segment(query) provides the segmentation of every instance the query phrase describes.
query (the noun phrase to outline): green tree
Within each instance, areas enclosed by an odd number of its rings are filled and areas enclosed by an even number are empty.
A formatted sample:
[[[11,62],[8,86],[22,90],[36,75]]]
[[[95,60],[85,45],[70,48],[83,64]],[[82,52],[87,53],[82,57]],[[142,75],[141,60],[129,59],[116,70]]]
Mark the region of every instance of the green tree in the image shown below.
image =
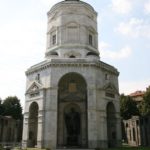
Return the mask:
[[[20,102],[20,100],[15,96],[13,97],[9,96],[11,97],[7,97],[4,101],[2,105],[3,105],[4,111],[4,116],[11,116],[15,119],[22,119],[22,108]]]
[[[142,105],[143,105],[141,111],[144,116],[149,115],[150,115],[150,87],[148,88],[147,88],[146,92],[145,92]]]
[[[126,120],[126,119],[130,119],[131,117],[135,115],[139,115],[139,111],[136,105],[136,102],[129,96],[125,96],[123,93],[120,97],[120,109],[121,117]]]
[[[0,115],[3,115],[4,113],[4,109],[2,104],[2,100],[0,98]]]

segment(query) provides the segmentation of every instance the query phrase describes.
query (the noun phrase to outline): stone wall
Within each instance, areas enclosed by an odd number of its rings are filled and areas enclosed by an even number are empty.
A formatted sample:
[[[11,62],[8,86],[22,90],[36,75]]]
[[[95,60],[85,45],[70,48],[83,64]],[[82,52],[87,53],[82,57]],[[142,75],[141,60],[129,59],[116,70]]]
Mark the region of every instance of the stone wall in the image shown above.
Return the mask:
[[[127,120],[123,120],[123,126],[122,130],[123,128],[125,135],[124,133],[124,137],[123,137],[125,142],[126,142],[131,146],[150,146],[150,117],[145,117],[133,116],[131,119]]]
[[[11,116],[0,116],[0,142],[1,144],[6,143],[14,143],[21,142],[22,136],[22,121],[13,119]]]

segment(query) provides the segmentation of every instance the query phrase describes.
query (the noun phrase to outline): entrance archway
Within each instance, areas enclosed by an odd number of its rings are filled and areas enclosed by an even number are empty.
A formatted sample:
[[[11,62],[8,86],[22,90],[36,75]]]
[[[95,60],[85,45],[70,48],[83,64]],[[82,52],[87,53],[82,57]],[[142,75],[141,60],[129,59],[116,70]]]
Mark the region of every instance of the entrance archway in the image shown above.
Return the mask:
[[[28,147],[35,147],[37,144],[37,137],[38,123],[38,110],[39,108],[37,103],[35,102],[34,102],[30,105],[29,112],[29,126],[28,130],[29,128],[28,133]]]
[[[83,77],[80,75],[76,73],[68,73],[61,78],[58,85],[58,111],[57,140],[57,146],[60,147],[87,147],[87,86],[85,81]]]
[[[114,105],[112,102],[109,102],[107,105],[107,135],[108,143],[108,147],[115,147],[117,143],[116,139],[117,141],[116,132],[117,134],[116,129],[116,116],[115,118],[116,113]]]

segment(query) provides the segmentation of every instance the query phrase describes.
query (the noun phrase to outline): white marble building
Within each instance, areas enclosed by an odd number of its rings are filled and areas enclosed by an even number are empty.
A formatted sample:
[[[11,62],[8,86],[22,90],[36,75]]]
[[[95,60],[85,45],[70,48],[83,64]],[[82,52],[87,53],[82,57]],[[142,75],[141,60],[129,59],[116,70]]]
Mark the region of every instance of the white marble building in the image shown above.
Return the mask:
[[[120,112],[119,101],[118,72],[116,68],[101,61],[100,62],[98,47],[97,18],[97,14],[93,7],[86,3],[78,0],[65,0],[53,6],[47,14],[48,15],[47,38],[47,46],[44,61],[29,68],[26,72],[27,79],[26,88],[26,95],[23,134],[23,139],[22,143],[24,147],[54,148],[68,148],[72,147],[81,148],[101,148],[120,146],[121,142],[121,132],[119,110]]]

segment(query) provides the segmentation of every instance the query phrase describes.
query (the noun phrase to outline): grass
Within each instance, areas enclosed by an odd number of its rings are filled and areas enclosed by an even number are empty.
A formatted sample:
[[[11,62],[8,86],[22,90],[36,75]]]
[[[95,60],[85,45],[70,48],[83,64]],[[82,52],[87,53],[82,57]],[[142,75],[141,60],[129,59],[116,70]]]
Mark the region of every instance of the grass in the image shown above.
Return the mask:
[[[21,150],[48,150],[46,149],[34,148],[28,148],[24,149]]]
[[[46,149],[34,148],[30,148],[22,149],[15,148],[12,150],[48,150]]]
[[[106,149],[102,149],[105,150],[150,150],[150,147],[123,147],[122,148],[118,148]],[[101,150],[101,149],[100,148],[100,150]]]
[[[150,147],[120,147],[122,148],[118,148],[104,149],[98,149],[101,150],[150,150]],[[45,149],[32,148],[28,148],[25,150],[43,150]]]
[[[150,150],[150,147],[122,147],[121,148],[117,148],[103,149],[99,148],[96,150]],[[46,150],[46,149],[32,148],[29,148],[25,149],[21,149],[24,150]],[[21,150],[19,148],[15,148],[17,149],[13,149],[16,150]],[[3,150],[5,149],[2,149],[0,146],[0,150]]]

